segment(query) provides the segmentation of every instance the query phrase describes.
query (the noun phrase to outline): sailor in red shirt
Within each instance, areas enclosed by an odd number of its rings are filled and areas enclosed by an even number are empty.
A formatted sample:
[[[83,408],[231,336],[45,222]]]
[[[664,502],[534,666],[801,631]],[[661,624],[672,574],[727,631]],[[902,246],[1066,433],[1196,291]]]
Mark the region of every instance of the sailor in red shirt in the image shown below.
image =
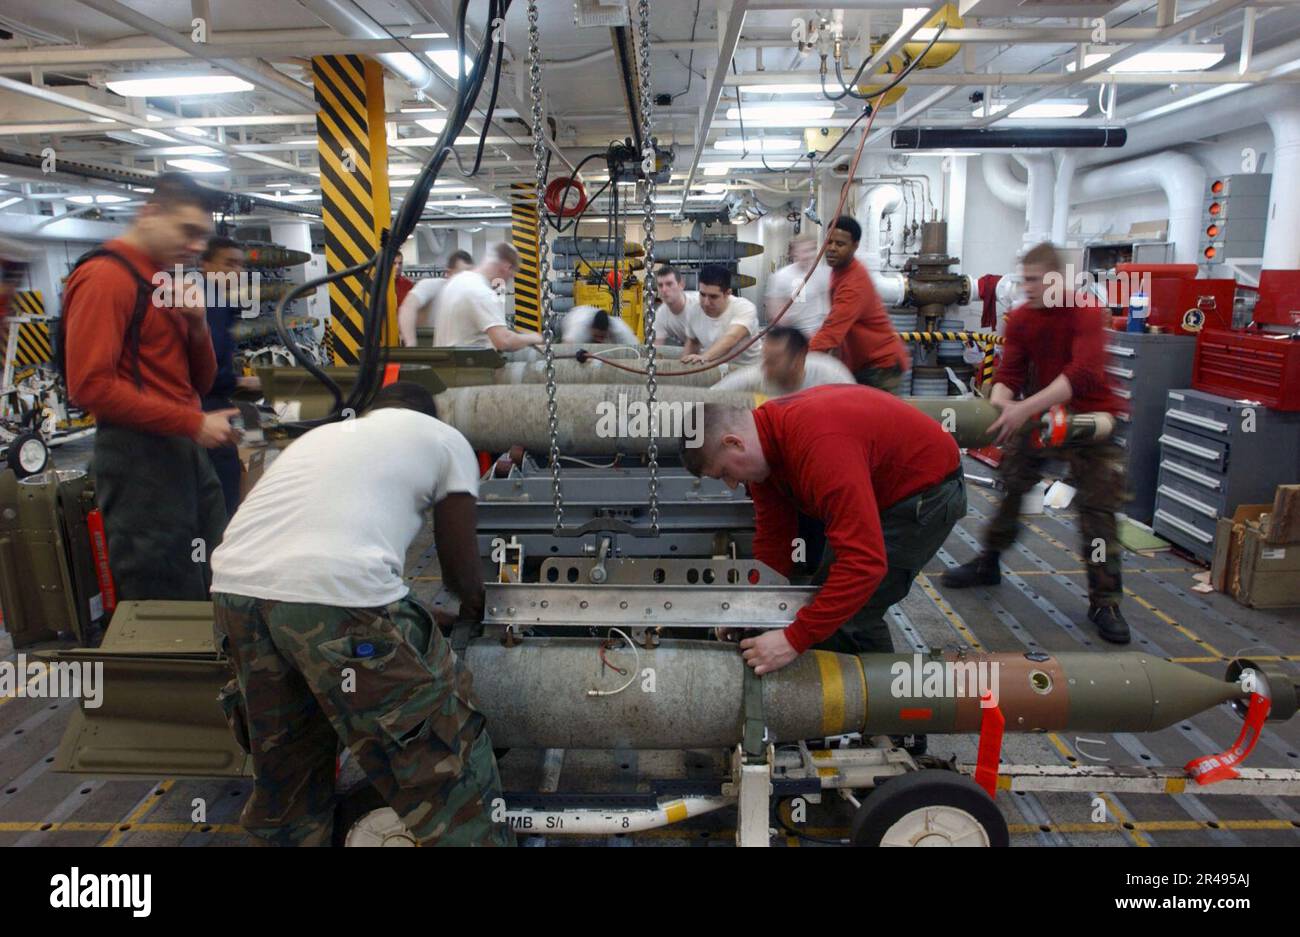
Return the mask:
[[[905,346],[895,330],[873,285],[867,269],[855,256],[861,237],[861,227],[852,217],[842,216],[836,218],[828,235],[825,259],[832,271],[830,289],[831,309],[810,343],[810,350],[837,355],[859,383],[895,394],[902,376],[910,367],[910,360]]]
[[[181,173],[166,173],[154,180],[154,190],[125,233],[79,261],[67,282],[60,325],[69,398],[96,418],[93,465],[97,503],[104,517],[110,566],[119,600],[173,599],[202,601],[208,598],[208,555],[219,542],[227,520],[221,487],[204,448],[236,444],[238,436],[229,419],[239,411],[224,408],[204,414],[199,397],[210,390],[218,370],[204,304],[185,305],[186,283],[175,279],[176,268],[196,261],[212,230],[212,213],[221,194],[202,188]]]
[[[754,557],[788,576],[800,549],[797,537],[800,511],[825,523],[828,542],[825,580],[813,601],[800,611],[790,626],[741,641],[745,660],[759,674],[777,670],[811,647],[848,653],[893,651],[884,612],[908,594],[912,581],[942,545],[956,521],[966,513],[966,498],[957,444],[936,421],[887,393],[855,385],[826,385],[769,401],[755,410],[720,404],[703,406],[703,439],[682,440],[683,464],[695,475],[721,479],[731,488],[745,482],[755,505]]]
[[[942,582],[952,588],[998,584],[1001,580],[997,557],[1014,543],[1022,497],[1041,480],[1043,464],[1049,459],[1067,460],[1071,467],[1087,569],[1090,605],[1088,615],[1105,640],[1121,644],[1130,642],[1129,627],[1117,605],[1122,597],[1121,554],[1115,515],[1125,494],[1125,453],[1114,441],[1105,441],[1061,449],[1037,448],[1030,439],[1039,415],[1057,404],[1067,404],[1073,412],[1123,413],[1124,403],[1111,388],[1105,370],[1103,311],[1092,301],[1079,301],[1063,278],[1059,254],[1050,243],[1031,248],[1020,261],[1026,302],[1009,313],[1002,362],[997,373],[990,400],[1002,413],[990,428],[1004,452],[999,469],[1006,492],[984,535],[981,554],[970,562],[945,573]]]

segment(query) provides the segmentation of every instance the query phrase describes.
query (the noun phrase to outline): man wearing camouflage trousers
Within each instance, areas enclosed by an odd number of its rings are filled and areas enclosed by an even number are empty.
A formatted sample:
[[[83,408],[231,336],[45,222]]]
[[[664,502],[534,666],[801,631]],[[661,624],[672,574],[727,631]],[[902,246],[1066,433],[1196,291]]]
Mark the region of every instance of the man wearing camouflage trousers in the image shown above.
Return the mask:
[[[1026,302],[1009,313],[1002,363],[996,375],[990,401],[1002,411],[991,427],[1004,451],[999,473],[1007,492],[984,533],[981,553],[973,560],[944,574],[942,583],[952,588],[1000,584],[999,555],[1014,544],[1023,496],[1041,480],[1043,464],[1049,459],[1062,459],[1071,464],[1087,571],[1090,607],[1087,615],[1104,640],[1123,645],[1130,641],[1130,630],[1118,606],[1123,593],[1116,516],[1125,494],[1125,454],[1117,444],[1108,441],[1063,448],[1038,448],[1032,440],[1038,416],[1053,406],[1067,403],[1071,411],[1121,413],[1125,405],[1111,387],[1104,369],[1104,333],[1101,310],[1073,295],[1072,286],[1065,281],[1057,252],[1051,244],[1041,244],[1027,251],[1021,261]]]
[[[460,598],[460,621],[479,622],[484,605],[475,533],[478,464],[464,436],[436,419],[432,397],[420,386],[399,382],[383,389],[365,416],[317,427],[293,443],[275,460],[245,501],[212,559],[216,641],[233,662],[238,684],[222,693],[229,716],[242,700],[256,785],[240,819],[248,831],[275,845],[323,845],[332,841],[336,755],[346,746],[377,791],[422,845],[512,845],[508,824],[492,822],[501,787],[491,742],[472,694],[470,673],[453,652],[430,614],[412,598],[402,576],[405,554],[432,506],[435,543],[444,583]]]

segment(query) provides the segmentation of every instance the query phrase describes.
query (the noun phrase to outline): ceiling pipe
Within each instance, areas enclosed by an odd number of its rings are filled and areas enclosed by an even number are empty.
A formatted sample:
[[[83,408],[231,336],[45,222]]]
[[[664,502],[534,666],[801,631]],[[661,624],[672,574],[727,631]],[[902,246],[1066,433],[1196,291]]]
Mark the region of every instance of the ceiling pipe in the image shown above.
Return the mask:
[[[1122,128],[1054,128],[1032,127],[1009,129],[992,129],[981,127],[952,128],[940,127],[895,128],[890,135],[893,149],[924,149],[928,150],[988,148],[1124,147],[1126,140],[1126,130]]]
[[[183,49],[195,58],[207,61],[262,88],[266,91],[292,103],[297,107],[315,111],[317,104],[305,88],[262,63],[248,64],[213,54],[206,49],[205,44],[192,42],[188,35],[176,32],[164,24],[143,15],[115,0],[76,0],[81,4],[177,48]]]
[[[991,193],[1000,201],[1009,207],[1022,210],[1026,208],[1028,192],[1028,182],[1019,180],[1012,172],[1010,155],[1001,153],[984,153],[981,157],[981,167],[984,180]]]
[[[1201,215],[1206,183],[1206,172],[1197,160],[1186,154],[1169,151],[1106,166],[1080,175],[1076,181],[1077,201],[1111,199],[1138,192],[1161,188],[1168,202],[1169,223],[1168,238],[1174,245],[1174,259],[1176,263],[1197,263],[1201,231]]]
[[[1300,106],[1269,112],[1267,120],[1274,139],[1274,154],[1262,267],[1271,270],[1300,270],[1300,190]]]
[[[745,19],[750,0],[734,0],[728,11],[724,29],[720,30],[719,57],[706,92],[706,98],[701,110],[695,138],[696,146],[686,175],[685,186],[676,214],[685,215],[688,192],[698,170],[701,155],[707,144],[708,134],[735,51]]]
[[[1071,149],[1060,152],[1054,183],[1051,242],[1059,247],[1065,246],[1068,234],[1068,223],[1070,204],[1070,195],[1079,158],[1077,153]]]
[[[362,39],[390,39],[390,34],[349,0],[299,0],[300,4],[324,22],[349,38]],[[406,80],[416,91],[430,93],[437,80],[432,68],[426,66],[411,52],[388,52],[376,54],[376,58],[392,71]]]
[[[1026,219],[1023,240],[1025,248],[1046,241],[1051,237],[1053,217],[1053,193],[1056,170],[1054,161],[1049,154],[1018,154],[1014,156],[1028,172],[1026,187]]]

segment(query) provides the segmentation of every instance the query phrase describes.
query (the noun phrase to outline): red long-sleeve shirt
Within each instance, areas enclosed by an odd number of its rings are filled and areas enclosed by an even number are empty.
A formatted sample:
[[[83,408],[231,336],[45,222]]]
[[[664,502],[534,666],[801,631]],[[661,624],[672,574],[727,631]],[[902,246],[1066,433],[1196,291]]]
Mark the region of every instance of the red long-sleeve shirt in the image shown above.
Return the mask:
[[[827,353],[835,352],[850,371],[855,373],[866,367],[888,368],[897,365],[905,371],[911,367],[904,344],[894,329],[864,265],[855,258],[848,266],[831,270],[831,308],[821,327],[810,342],[810,350]]]
[[[66,365],[69,396],[76,405],[90,412],[99,421],[162,435],[194,436],[203,424],[199,396],[210,389],[218,369],[210,337],[204,321],[193,322],[176,309],[153,303],[141,322],[139,350],[140,387],[136,387],[132,352],[126,349],[126,335],[136,304],[137,282],[116,259],[99,256],[80,265],[70,277],[62,300],[66,331]],[[127,259],[147,282],[161,269],[141,250],[117,238],[104,245]]]
[[[1105,370],[1105,334],[1101,310],[1094,306],[1062,306],[1054,308],[1036,308],[1023,303],[1008,314],[1002,359],[994,380],[1027,397],[1046,387],[1062,373],[1066,374],[1072,389],[1071,408],[1077,412],[1124,412],[1127,408],[1125,402],[1114,392]]]
[[[792,568],[792,542],[798,534],[798,511],[822,520],[835,558],[828,576],[813,601],[802,609],[784,634],[798,653],[826,639],[867,602],[886,573],[887,561],[880,515],[887,508],[943,480],[958,468],[960,456],[956,443],[935,420],[888,393],[857,385],[826,385],[768,401],[754,411],[759,440],[772,473],[765,481],[748,485],[756,516],[754,556],[785,576]]]

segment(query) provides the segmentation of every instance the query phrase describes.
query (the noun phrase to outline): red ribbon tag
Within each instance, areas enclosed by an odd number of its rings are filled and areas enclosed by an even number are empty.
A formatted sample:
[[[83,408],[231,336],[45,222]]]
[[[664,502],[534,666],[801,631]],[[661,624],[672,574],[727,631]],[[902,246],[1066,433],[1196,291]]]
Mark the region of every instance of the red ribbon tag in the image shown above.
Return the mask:
[[[382,386],[386,387],[399,380],[401,363],[390,363],[385,366],[382,382]]]
[[[974,779],[989,795],[992,800],[996,798],[998,771],[1005,724],[1005,717],[998,705],[982,709],[977,761]],[[981,696],[981,704],[992,699],[991,693],[987,691]]]
[[[116,603],[115,585],[110,571],[106,540],[106,534],[101,511],[96,507],[87,513],[87,525],[96,576],[99,584],[104,612],[109,614],[115,609]]]
[[[1234,766],[1244,761],[1253,749],[1258,740],[1271,706],[1270,698],[1258,693],[1252,693],[1247,714],[1241,731],[1237,739],[1229,749],[1219,754],[1202,756],[1192,760],[1184,767],[1188,774],[1201,786],[1240,776]]]

